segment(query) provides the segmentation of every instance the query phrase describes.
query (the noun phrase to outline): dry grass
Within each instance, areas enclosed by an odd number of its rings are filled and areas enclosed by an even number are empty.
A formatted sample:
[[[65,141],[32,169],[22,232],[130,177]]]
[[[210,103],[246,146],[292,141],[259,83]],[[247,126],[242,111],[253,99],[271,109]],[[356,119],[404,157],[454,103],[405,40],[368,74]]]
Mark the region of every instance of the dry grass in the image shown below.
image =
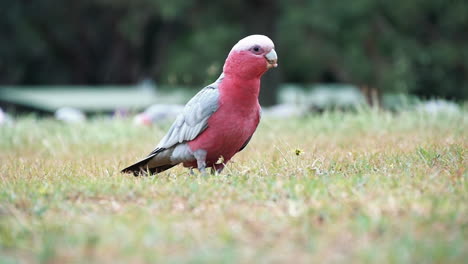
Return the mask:
[[[249,147],[236,157],[222,175],[203,177],[190,175],[181,166],[159,176],[135,178],[129,175],[121,175],[118,170],[151,150],[167,127],[134,127],[127,121],[94,120],[85,124],[67,125],[50,120],[23,118],[13,126],[0,128],[0,263],[63,263],[70,262],[89,263],[176,263],[180,262],[209,263],[462,263],[468,256],[468,202],[467,165],[468,125],[467,114],[430,116],[411,112],[395,114],[363,110],[356,113],[331,112],[302,119],[284,120],[264,120]]]

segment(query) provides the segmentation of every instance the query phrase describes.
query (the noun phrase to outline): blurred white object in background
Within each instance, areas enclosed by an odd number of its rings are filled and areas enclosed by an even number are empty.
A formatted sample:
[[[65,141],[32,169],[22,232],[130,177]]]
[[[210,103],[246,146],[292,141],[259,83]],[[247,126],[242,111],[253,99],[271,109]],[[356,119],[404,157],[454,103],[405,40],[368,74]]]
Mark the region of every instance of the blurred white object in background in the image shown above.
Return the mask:
[[[292,84],[287,84],[279,91],[279,101],[286,104],[293,105],[303,106],[310,111],[311,110],[322,110],[338,108],[341,109],[350,109],[367,103],[364,95],[357,86],[346,84],[317,84],[306,86],[304,87]]]
[[[134,118],[134,123],[140,125],[149,125],[166,121],[170,121],[174,119],[184,109],[184,105],[170,104],[157,104],[151,106],[141,113],[136,115]]]
[[[435,100],[428,100],[430,101],[420,103],[416,108],[418,111],[427,113],[432,114],[437,114],[441,113],[446,114],[456,114],[460,113],[460,107],[455,103],[450,101],[439,99]]]
[[[327,85],[329,86],[323,85],[321,86],[317,85],[315,89],[311,90],[308,94],[307,100],[307,104],[311,110],[312,109],[315,108],[323,110],[323,109],[338,108],[345,109],[355,107],[366,103],[364,95],[356,87],[349,85]]]
[[[62,121],[66,123],[76,123],[83,122],[87,119],[86,118],[85,114],[81,111],[77,109],[69,107],[62,107],[57,110],[54,115],[56,119]]]
[[[0,108],[0,126],[7,125],[11,125],[13,123],[13,119],[8,114],[1,109],[3,108]]]
[[[262,116],[269,117],[277,118],[281,118],[298,117],[303,116],[307,113],[306,109],[300,107],[295,105],[289,104],[280,104],[269,107],[263,107],[262,110]]]

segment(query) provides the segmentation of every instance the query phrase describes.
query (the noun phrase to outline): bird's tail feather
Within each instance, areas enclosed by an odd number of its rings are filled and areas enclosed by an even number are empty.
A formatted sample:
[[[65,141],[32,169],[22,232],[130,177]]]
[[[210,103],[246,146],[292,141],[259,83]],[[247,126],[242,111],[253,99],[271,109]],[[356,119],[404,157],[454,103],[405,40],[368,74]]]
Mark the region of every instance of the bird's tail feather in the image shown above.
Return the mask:
[[[121,170],[122,173],[133,173],[134,176],[138,176],[142,174],[148,174],[148,172],[151,174],[156,174],[162,172],[175,166],[175,164],[165,164],[160,166],[154,167],[148,167],[147,165],[152,158],[159,154],[162,150],[158,151],[154,151],[147,157]]]

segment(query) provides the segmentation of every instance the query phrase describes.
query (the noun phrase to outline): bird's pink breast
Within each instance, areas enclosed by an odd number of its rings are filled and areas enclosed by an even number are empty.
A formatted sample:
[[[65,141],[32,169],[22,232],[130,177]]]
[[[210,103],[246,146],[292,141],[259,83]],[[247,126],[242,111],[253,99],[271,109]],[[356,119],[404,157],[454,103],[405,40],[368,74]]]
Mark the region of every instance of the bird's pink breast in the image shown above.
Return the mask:
[[[234,84],[229,79],[225,79],[219,86],[220,92],[219,109],[208,119],[208,128],[195,139],[188,143],[191,150],[194,151],[201,149],[207,151],[207,155],[206,160],[207,166],[213,166],[218,160],[222,156],[225,162],[231,159],[254,133],[258,125],[260,116],[260,107],[258,101],[259,80],[255,82],[242,84],[238,83]],[[196,162],[183,165],[187,166],[196,167]],[[257,93],[248,94],[253,91]]]

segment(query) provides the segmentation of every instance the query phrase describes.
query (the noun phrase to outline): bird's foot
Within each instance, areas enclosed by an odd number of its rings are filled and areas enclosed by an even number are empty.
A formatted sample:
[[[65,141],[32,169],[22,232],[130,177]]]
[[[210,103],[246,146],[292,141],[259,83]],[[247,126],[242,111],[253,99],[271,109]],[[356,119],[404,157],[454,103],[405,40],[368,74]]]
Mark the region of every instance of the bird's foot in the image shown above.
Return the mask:
[[[198,168],[200,172],[200,175],[204,177],[208,175],[206,168],[206,166],[202,166],[204,167],[200,167]]]
[[[200,149],[194,152],[194,157],[196,158],[197,162],[197,166],[202,176],[205,176],[206,174],[206,156],[207,152],[204,150]]]

